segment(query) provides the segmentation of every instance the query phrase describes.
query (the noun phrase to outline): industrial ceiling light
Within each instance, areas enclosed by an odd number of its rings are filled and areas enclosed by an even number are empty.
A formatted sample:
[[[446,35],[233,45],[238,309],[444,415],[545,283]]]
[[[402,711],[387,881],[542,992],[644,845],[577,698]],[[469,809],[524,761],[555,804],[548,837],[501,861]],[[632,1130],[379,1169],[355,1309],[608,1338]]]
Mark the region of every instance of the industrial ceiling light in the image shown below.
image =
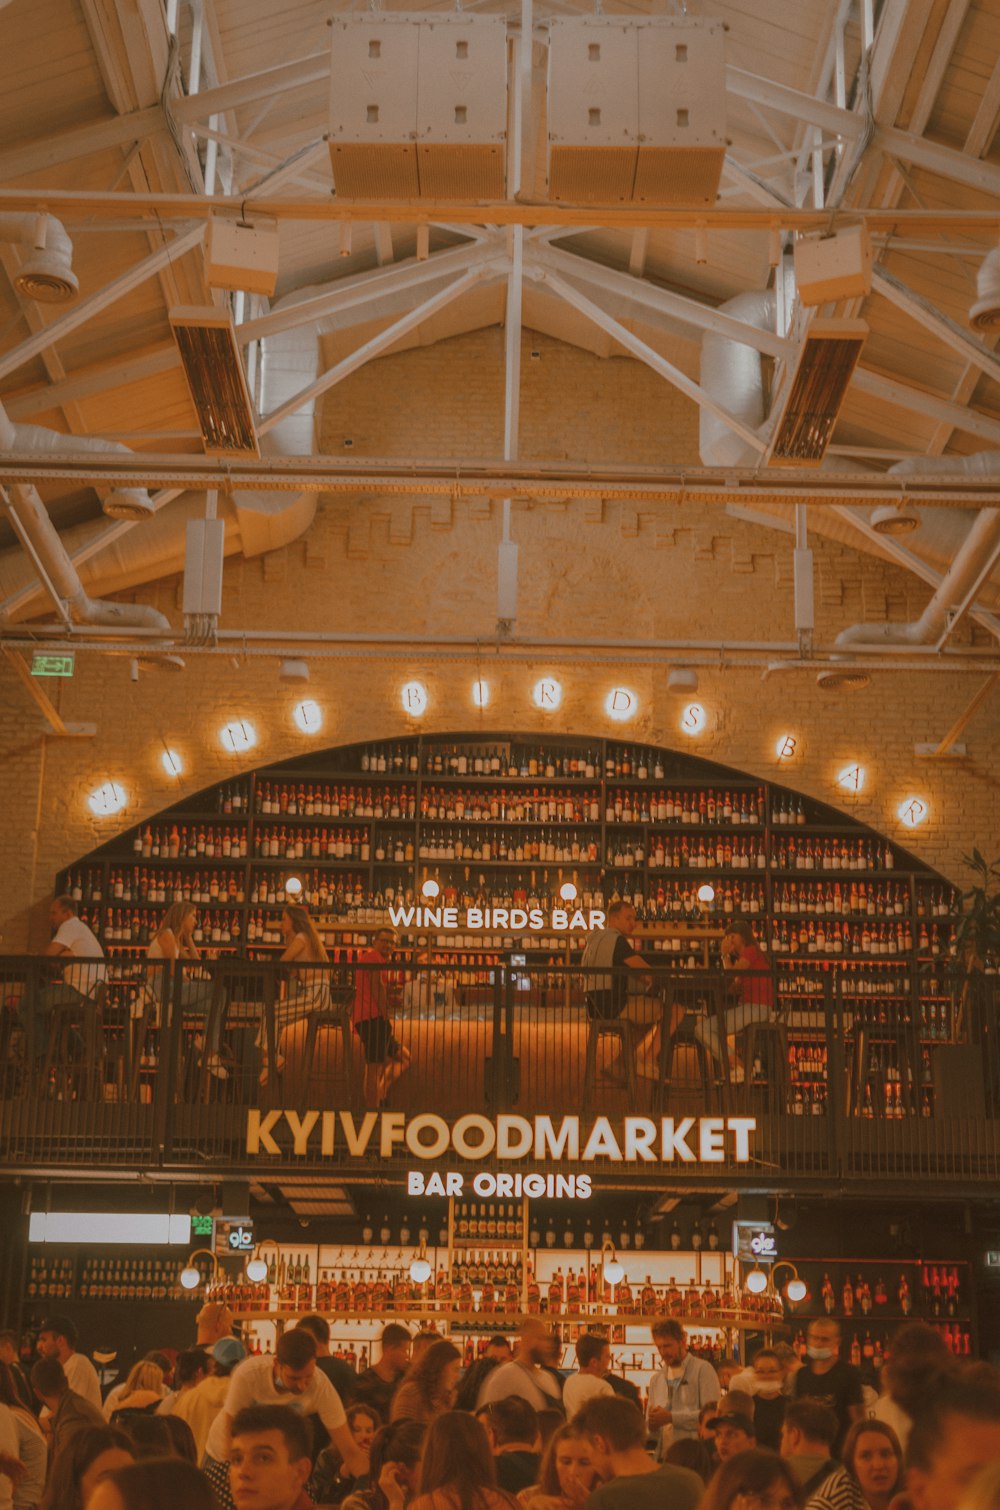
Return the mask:
[[[832,439],[834,428],[868,333],[868,326],[860,320],[826,320],[812,322],[802,343],[794,370],[779,402],[779,417],[774,433],[769,461],[773,464],[820,464]]]
[[[870,527],[880,534],[892,536],[907,534],[920,527],[920,518],[912,511],[903,506],[884,505],[874,508],[869,518]]]
[[[970,308],[969,321],[974,329],[990,331],[1000,325],[1000,248],[996,248],[984,258],[977,275],[977,299]]]
[[[171,310],[169,318],[202,434],[203,448],[208,455],[260,455],[254,411],[230,312],[211,307],[185,307]]]
[[[871,680],[870,673],[856,668],[837,669],[832,667],[819,672],[817,676],[817,686],[824,691],[859,690],[869,685]]]
[[[698,689],[698,676],[695,671],[688,669],[673,669],[668,676],[667,687],[670,692],[694,694]]]

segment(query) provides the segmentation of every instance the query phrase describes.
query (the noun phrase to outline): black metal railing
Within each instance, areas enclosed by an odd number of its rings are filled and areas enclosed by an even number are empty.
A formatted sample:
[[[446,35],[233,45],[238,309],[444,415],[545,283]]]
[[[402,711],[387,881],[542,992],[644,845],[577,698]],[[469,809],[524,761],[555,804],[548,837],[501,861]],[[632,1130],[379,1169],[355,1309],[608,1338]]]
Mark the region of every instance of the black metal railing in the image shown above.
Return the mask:
[[[930,981],[907,965],[797,972],[787,959],[755,977],[654,965],[632,993],[575,967],[510,952],[459,957],[459,963],[345,964],[294,967],[233,957],[172,968],[165,962],[73,961],[20,957],[0,958],[0,1164],[43,1168],[101,1163],[178,1165],[246,1162],[248,1114],[279,1112],[280,1130],[254,1156],[301,1164],[284,1111],[350,1112],[355,1128],[368,1108],[436,1114],[451,1123],[470,1112],[609,1120],[614,1128],[626,1119],[754,1118],[750,1163],[737,1164],[729,1142],[711,1172],[774,1179],[986,1181],[1000,1175],[1000,1059],[996,1023],[1000,992],[992,976],[952,986],[943,975]],[[353,1156],[342,1138],[324,1149],[319,1132],[307,1151],[332,1167]],[[677,1154],[678,1178],[706,1167]]]

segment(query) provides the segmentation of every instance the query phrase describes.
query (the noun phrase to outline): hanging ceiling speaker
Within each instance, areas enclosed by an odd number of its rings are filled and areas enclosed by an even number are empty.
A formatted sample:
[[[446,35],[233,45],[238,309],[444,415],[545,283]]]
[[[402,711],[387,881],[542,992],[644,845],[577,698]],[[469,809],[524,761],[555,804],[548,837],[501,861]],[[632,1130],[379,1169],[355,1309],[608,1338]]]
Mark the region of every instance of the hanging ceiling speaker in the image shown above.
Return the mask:
[[[79,283],[72,270],[58,251],[45,248],[34,248],[22,263],[14,277],[14,283],[18,292],[38,302],[47,303],[63,303],[74,299],[79,291]]]

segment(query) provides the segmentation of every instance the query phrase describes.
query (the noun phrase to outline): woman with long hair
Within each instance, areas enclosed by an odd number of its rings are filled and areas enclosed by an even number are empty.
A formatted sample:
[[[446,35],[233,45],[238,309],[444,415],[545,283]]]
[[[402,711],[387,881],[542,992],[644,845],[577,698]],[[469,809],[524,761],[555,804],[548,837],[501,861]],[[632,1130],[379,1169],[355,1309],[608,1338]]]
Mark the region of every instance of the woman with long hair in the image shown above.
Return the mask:
[[[341,1510],[406,1510],[416,1491],[422,1449],[426,1428],[420,1421],[401,1420],[377,1430],[371,1446],[370,1461],[370,1487],[352,1492],[343,1500]]]
[[[408,1510],[519,1510],[518,1501],[497,1487],[494,1460],[485,1429],[477,1419],[464,1412],[449,1410],[438,1416],[429,1427],[420,1468],[419,1491]]]
[[[459,1350],[448,1340],[442,1339],[434,1342],[424,1350],[417,1362],[411,1364],[393,1397],[390,1421],[406,1419],[429,1423],[444,1412],[451,1411],[454,1405],[462,1359]]]
[[[579,1510],[595,1485],[597,1478],[593,1463],[590,1439],[569,1422],[561,1426],[554,1432],[545,1449],[539,1471],[538,1483],[520,1492],[518,1499],[533,1510]]]
[[[134,1365],[127,1376],[111,1416],[112,1423],[122,1425],[132,1417],[139,1414],[150,1415],[163,1403],[163,1372],[160,1367],[146,1359],[142,1359]]]
[[[858,1484],[870,1510],[887,1510],[890,1502],[902,1486],[902,1449],[895,1431],[885,1421],[865,1419],[852,1424],[846,1437],[841,1455],[844,1466]]]
[[[0,1363],[0,1402],[10,1410],[18,1439],[18,1457],[25,1471],[18,1483],[13,1486],[13,1510],[35,1510],[44,1492],[48,1460],[48,1447],[45,1437],[32,1413],[24,1406],[9,1365]]]
[[[872,1409],[872,1416],[892,1427],[904,1454],[913,1420],[925,1404],[930,1402],[941,1383],[958,1369],[959,1364],[940,1334],[925,1322],[908,1322],[893,1335],[891,1353],[881,1372],[882,1393]]]
[[[282,995],[275,1007],[275,1026],[277,1037],[277,1061],[279,1071],[283,1069],[286,1059],[294,1054],[300,1055],[305,1045],[310,1015],[326,1009],[330,1002],[330,985],[327,970],[320,968],[329,964],[329,956],[315,925],[304,907],[289,903],[284,908],[281,920],[284,948],[278,963],[293,966],[282,986]],[[262,1025],[259,1041],[262,1050],[263,1064],[259,1078],[262,1086],[268,1084],[269,1072],[266,1033]]]
[[[216,1510],[216,1499],[208,1480],[199,1469],[179,1458],[147,1459],[119,1469],[103,1480],[87,1503],[86,1510],[182,1510]]]
[[[803,1491],[797,1479],[784,1459],[768,1450],[749,1450],[735,1455],[722,1464],[712,1479],[697,1510],[801,1510],[803,1503]]]
[[[134,1461],[135,1453],[129,1438],[118,1428],[108,1427],[83,1427],[71,1437],[53,1461],[46,1491],[39,1510],[89,1510],[89,1502],[97,1487],[106,1476]]]
[[[181,995],[183,1007],[190,1010],[207,1009],[213,993],[212,982],[184,970],[184,962],[199,962],[201,954],[193,935],[198,916],[197,907],[189,901],[176,901],[168,908],[160,922],[147,948],[146,958],[150,963],[165,962],[162,968],[158,967],[148,972],[145,1001],[140,1000],[140,1009],[148,1013],[153,1025],[159,1025],[162,1019],[163,996],[171,989],[168,978],[177,969],[183,972]],[[220,1057],[218,1040],[221,1032],[222,1016],[220,1012],[209,1016],[208,1029],[215,1041],[205,1043],[204,1050],[209,1071],[217,1078],[226,1079],[228,1073]]]

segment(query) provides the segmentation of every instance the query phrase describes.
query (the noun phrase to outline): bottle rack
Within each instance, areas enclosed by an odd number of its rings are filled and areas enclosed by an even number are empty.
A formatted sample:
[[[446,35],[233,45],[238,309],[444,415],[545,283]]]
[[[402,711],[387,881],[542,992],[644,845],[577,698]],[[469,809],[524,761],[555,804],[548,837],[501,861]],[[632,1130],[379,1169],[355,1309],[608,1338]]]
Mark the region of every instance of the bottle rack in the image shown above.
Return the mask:
[[[830,980],[847,1010],[869,1014],[876,998],[890,1025],[919,985],[920,1037],[928,1048],[954,1037],[945,973],[960,901],[954,889],[881,837],[820,804],[770,783],[747,779],[695,758],[615,741],[480,739],[455,740],[425,738],[337,750],[259,770],[197,795],[123,834],[58,876],[57,887],[72,893],[112,957],[136,958],[172,900],[190,900],[198,909],[196,941],[209,951],[265,959],[280,951],[284,877],[293,871],[334,960],[349,961],[366,945],[391,901],[414,900],[425,877],[439,880],[441,905],[556,903],[562,882],[574,880],[580,908],[603,907],[617,894],[633,901],[650,948],[672,951],[676,968],[708,966],[728,915],[750,916],[779,973],[789,1032],[793,1112],[823,1112],[827,1082],[814,1052],[823,1024],[818,999]],[[429,940],[430,962],[458,963],[468,988],[489,987],[491,966],[512,946],[529,953],[536,969],[565,960],[574,940],[560,937],[450,936]],[[914,1108],[914,1096],[896,1097],[887,1055],[883,1104],[893,1114]],[[716,888],[714,904],[699,903],[696,888],[708,879]],[[920,1086],[920,1110],[932,1111],[930,1080]]]
[[[919,1260],[909,1262],[839,1259],[835,1260],[797,1260],[798,1275],[809,1285],[807,1299],[795,1308],[795,1318],[829,1315],[839,1320],[842,1330],[842,1355],[847,1361],[879,1368],[891,1344],[892,1332],[906,1321],[920,1320],[936,1328],[957,1356],[970,1356],[975,1350],[975,1322],[972,1300],[971,1268],[967,1262]],[[795,1344],[804,1356],[805,1332],[803,1325]]]

